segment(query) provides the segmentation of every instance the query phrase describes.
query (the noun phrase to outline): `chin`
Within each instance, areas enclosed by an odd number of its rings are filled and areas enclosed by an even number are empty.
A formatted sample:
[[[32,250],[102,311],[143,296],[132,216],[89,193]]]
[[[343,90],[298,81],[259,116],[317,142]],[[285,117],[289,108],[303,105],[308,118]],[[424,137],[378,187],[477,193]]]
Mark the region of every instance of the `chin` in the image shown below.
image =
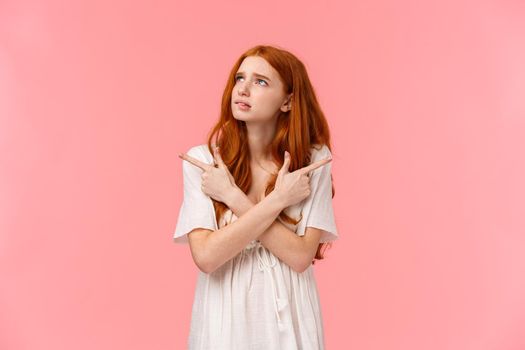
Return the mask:
[[[256,121],[260,119],[260,118],[257,117],[250,113],[246,113],[233,111],[232,112],[233,117],[237,120],[244,121]]]
[[[267,122],[271,120],[271,118],[266,117],[262,117],[259,115],[255,115],[251,110],[249,113],[245,113],[232,110],[232,114],[234,118],[235,119],[240,121],[249,122]]]
[[[246,121],[252,119],[250,118],[245,115],[239,115],[235,113],[232,113],[232,114],[234,118],[235,119],[241,121]]]

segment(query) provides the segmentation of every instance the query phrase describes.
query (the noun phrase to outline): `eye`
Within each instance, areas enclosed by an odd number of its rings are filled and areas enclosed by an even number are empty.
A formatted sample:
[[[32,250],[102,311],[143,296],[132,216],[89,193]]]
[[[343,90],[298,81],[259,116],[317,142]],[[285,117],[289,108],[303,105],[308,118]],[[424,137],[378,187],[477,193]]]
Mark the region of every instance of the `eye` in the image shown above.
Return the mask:
[[[263,86],[268,86],[268,84],[265,80],[261,79],[256,79],[257,80],[255,81],[262,82],[266,85]],[[244,78],[240,75],[239,75],[235,77],[235,78],[236,83],[239,79],[240,78]]]

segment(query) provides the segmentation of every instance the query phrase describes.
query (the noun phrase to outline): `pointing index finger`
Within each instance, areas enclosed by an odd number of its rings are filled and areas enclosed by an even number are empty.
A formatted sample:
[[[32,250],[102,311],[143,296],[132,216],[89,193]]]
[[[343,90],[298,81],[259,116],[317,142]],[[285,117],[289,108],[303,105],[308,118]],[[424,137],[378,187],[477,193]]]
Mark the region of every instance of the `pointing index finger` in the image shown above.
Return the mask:
[[[309,172],[318,168],[332,161],[332,159],[331,157],[327,157],[327,158],[322,159],[311,164],[310,164],[307,166],[300,169],[299,170],[302,174],[309,173]]]
[[[210,167],[214,167],[211,164],[205,163],[195,158],[184,153],[182,153],[178,156],[182,159],[185,160],[194,165],[205,171],[206,169],[207,171]]]

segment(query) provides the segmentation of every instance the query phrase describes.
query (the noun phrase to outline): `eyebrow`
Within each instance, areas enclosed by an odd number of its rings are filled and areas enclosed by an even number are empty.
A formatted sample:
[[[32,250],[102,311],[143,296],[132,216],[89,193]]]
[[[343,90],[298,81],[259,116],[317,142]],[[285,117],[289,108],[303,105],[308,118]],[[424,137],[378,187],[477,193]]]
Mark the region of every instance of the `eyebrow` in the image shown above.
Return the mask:
[[[271,79],[263,75],[258,73],[254,73],[254,76],[256,76],[264,78],[270,81],[271,81]],[[244,76],[244,72],[237,72],[236,75],[239,74],[243,74]]]

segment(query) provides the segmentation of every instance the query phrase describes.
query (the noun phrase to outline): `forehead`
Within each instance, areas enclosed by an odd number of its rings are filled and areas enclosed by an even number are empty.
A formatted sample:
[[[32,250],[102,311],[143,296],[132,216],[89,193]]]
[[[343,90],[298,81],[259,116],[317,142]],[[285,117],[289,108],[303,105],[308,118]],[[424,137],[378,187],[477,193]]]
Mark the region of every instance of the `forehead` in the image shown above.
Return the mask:
[[[265,75],[271,78],[277,76],[278,74],[272,66],[263,58],[259,56],[247,56],[242,62],[238,70],[238,71],[242,71],[248,74],[253,73],[253,72]]]

